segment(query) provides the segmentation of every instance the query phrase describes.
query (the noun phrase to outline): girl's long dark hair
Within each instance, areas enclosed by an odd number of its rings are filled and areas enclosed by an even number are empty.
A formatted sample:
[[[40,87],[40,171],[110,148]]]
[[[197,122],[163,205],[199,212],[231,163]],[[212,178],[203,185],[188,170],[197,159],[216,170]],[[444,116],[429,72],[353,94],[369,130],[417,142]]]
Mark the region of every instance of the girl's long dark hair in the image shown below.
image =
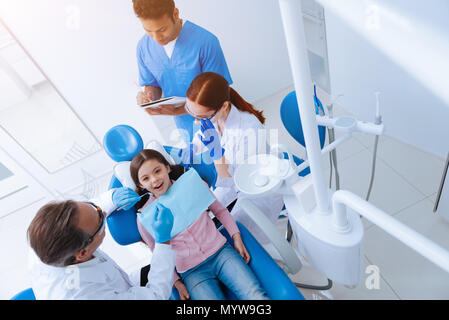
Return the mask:
[[[166,166],[170,166],[170,171],[169,176],[171,180],[177,180],[185,171],[185,167],[178,165],[170,165],[169,163],[161,153],[155,150],[151,149],[144,149],[133,158],[130,165],[130,171],[131,177],[136,186],[136,193],[142,195],[148,192],[147,190],[139,187],[140,183],[138,177],[138,172],[143,163],[149,160],[155,160],[162,164]],[[140,209],[149,199],[149,195],[145,195],[135,206],[136,210]]]

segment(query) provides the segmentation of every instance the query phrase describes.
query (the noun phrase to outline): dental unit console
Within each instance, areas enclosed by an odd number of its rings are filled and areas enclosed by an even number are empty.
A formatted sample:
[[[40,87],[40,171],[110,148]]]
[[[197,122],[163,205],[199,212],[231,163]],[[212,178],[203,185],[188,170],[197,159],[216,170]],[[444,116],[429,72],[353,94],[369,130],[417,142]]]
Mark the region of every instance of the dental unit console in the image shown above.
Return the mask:
[[[288,217],[298,244],[299,251],[296,256],[303,258],[302,263],[310,264],[322,274],[336,282],[349,286],[353,286],[359,283],[362,273],[363,241],[364,230],[359,214],[353,210],[348,210],[343,218],[335,216],[330,207],[324,212],[317,206],[311,174],[305,177],[298,176],[298,172],[307,166],[307,162],[298,166],[293,162],[291,153],[282,145],[271,146],[271,153],[254,155],[248,159],[236,169],[234,176],[236,187],[250,199],[261,197],[274,192],[283,195],[284,203],[288,212]],[[371,130],[376,129],[380,135],[383,131],[383,125],[366,124]],[[278,150],[288,153],[288,159],[282,159],[277,156]],[[327,189],[329,204],[334,194],[334,190]],[[323,153],[329,152],[342,142],[339,142],[332,147],[323,149]],[[357,121],[351,118],[353,130],[357,130]],[[337,125],[333,125],[336,130],[347,131],[347,127],[341,128]],[[345,123],[350,122],[344,118],[340,118]],[[343,140],[347,140],[350,136],[345,136]],[[339,119],[335,120],[338,125]]]

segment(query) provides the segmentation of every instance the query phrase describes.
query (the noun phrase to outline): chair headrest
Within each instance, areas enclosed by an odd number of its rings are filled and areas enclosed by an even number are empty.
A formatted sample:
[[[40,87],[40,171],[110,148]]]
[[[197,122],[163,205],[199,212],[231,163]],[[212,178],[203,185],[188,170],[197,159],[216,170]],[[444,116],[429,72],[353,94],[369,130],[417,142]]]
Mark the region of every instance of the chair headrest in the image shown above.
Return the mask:
[[[126,125],[119,125],[110,129],[105,135],[103,139],[103,147],[110,158],[118,162],[123,161],[131,161],[134,156],[140,152],[143,148],[143,141],[140,135],[135,129],[130,126]]]

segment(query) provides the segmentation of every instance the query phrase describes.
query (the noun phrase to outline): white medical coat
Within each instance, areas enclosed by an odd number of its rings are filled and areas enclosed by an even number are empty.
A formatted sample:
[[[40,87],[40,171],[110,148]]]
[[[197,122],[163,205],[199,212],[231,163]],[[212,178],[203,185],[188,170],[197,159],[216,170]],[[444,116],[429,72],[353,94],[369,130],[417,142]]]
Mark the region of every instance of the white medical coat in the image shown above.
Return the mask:
[[[30,249],[29,266],[33,291],[38,300],[60,300],[64,299],[95,300],[112,300],[116,299],[123,300],[165,300],[170,297],[173,283],[173,270],[175,266],[175,254],[170,245],[164,244],[156,244],[152,257],[151,269],[148,275],[148,283],[145,288],[132,283],[127,273],[120,268],[110,257],[99,249],[94,252],[94,258],[88,261],[66,267],[54,267],[41,262],[32,249]],[[112,189],[98,198],[90,201],[101,207],[106,214],[112,212],[115,208],[112,202]]]
[[[239,199],[243,196],[235,185],[233,176],[236,169],[241,162],[254,154],[261,153],[269,153],[269,147],[265,137],[269,137],[269,133],[265,136],[257,131],[266,129],[253,113],[243,112],[232,105],[226,121],[221,140],[221,145],[225,150],[224,156],[229,164],[228,171],[232,178],[218,179],[214,193],[218,200],[226,207],[236,199],[237,201],[231,212],[231,213],[236,220],[242,223],[261,244],[266,245],[269,241],[262,231],[246,213],[240,206]],[[283,206],[283,200],[281,195],[271,194],[251,201],[265,214],[275,226],[277,224],[277,220]],[[199,146],[200,150],[204,151],[204,147],[200,141],[197,132],[194,137],[193,143]]]

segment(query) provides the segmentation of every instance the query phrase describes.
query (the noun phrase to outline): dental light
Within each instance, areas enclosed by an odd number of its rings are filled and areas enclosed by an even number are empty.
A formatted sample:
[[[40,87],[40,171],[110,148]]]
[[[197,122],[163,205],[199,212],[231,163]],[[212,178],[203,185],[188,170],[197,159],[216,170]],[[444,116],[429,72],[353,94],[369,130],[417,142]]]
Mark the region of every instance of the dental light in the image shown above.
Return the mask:
[[[270,154],[261,154],[251,157],[236,169],[234,176],[235,183],[238,189],[249,198],[263,197],[272,192],[282,194],[291,226],[299,247],[299,254],[313,267],[328,278],[338,283],[349,286],[356,286],[362,278],[364,228],[359,216],[363,216],[449,273],[449,252],[408,227],[353,193],[343,190],[334,191],[328,188],[325,182],[321,160],[323,154],[330,152],[342,143],[351,138],[353,132],[357,131],[381,136],[384,132],[384,127],[380,120],[379,102],[377,106],[375,123],[362,122],[352,117],[329,117],[315,114],[312,84],[308,60],[302,15],[301,0],[279,0],[280,8],[295,87],[298,99],[298,103],[307,151],[308,160],[296,167],[290,154],[283,145],[273,146]],[[343,133],[343,136],[321,150],[318,136],[317,125],[322,125]],[[281,252],[286,247],[275,235],[276,241],[275,246],[279,249],[291,273],[298,272],[301,266],[289,253]],[[276,229],[267,224],[261,212],[249,202],[244,202],[242,206],[251,217],[257,217],[262,222],[260,226],[263,230],[270,229],[270,232]],[[310,165],[311,174],[304,178],[300,178],[297,173]],[[275,153],[282,150],[288,153],[289,159],[280,159]]]

